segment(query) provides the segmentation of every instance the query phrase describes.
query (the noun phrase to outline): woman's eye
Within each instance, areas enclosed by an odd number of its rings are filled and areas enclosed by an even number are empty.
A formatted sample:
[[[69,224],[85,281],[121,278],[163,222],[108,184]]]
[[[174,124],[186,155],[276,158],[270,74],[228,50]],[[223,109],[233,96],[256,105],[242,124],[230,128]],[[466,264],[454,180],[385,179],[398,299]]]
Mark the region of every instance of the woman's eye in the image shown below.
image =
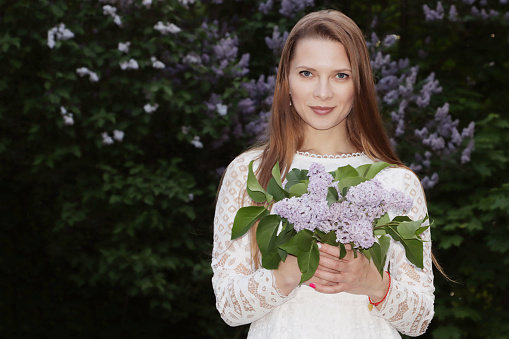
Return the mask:
[[[300,72],[299,72],[302,76],[307,77],[311,76],[313,74],[309,71],[302,71]]]
[[[339,79],[345,79],[349,77],[349,75],[345,73],[338,73],[337,76]]]

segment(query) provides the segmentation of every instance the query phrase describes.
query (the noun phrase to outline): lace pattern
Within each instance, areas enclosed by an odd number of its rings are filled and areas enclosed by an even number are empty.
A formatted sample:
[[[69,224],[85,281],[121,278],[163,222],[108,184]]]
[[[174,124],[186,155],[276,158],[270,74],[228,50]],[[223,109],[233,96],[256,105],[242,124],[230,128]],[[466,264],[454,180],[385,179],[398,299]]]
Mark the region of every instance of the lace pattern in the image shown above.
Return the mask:
[[[399,243],[392,240],[386,265],[390,266],[390,272],[393,278],[393,282],[386,300],[380,311],[374,308],[372,313],[386,319],[402,333],[408,335],[419,335],[425,332],[433,316],[434,293],[431,253],[431,235],[429,229],[421,234],[422,239],[426,241],[423,246],[423,270],[417,268],[406,259],[404,247]],[[407,214],[412,220],[422,219],[428,212],[422,187],[417,177],[410,171],[402,168],[384,170],[379,177],[385,187],[394,187],[413,198],[413,206]],[[422,225],[429,225],[428,220]]]
[[[216,298],[216,306],[223,320],[231,326],[252,323],[249,338],[268,338],[280,334],[279,338],[294,338],[305,337],[305,324],[312,324],[315,336],[321,333],[326,337],[343,338],[364,336],[376,338],[383,332],[386,338],[399,338],[396,330],[411,336],[420,335],[426,330],[433,316],[434,289],[431,256],[430,230],[420,235],[429,242],[424,243],[424,269],[418,269],[406,259],[404,249],[399,243],[392,241],[388,254],[387,262],[393,281],[387,297],[380,310],[368,311],[368,298],[364,296],[356,296],[345,293],[326,295],[317,292],[305,286],[299,286],[288,296],[283,295],[278,291],[272,271],[261,268],[256,271],[252,264],[248,234],[234,241],[230,240],[234,216],[240,207],[250,205],[251,201],[248,197],[241,201],[242,193],[245,188],[249,162],[261,154],[255,150],[243,154],[235,159],[226,171],[218,197],[214,222],[214,245],[212,259],[213,276],[212,282]],[[424,196],[419,180],[410,170],[399,168],[389,168],[382,171],[377,177],[386,188],[396,188],[413,197],[414,203],[408,214],[411,219],[416,220],[424,217],[427,212]],[[366,155],[341,159],[321,159],[305,157],[295,157],[292,167],[301,169],[308,168],[312,162],[321,162],[329,172],[340,166],[349,164],[355,167],[372,161]],[[316,327],[316,324],[325,321],[330,324],[330,328]],[[363,320],[353,328],[351,317]]]
[[[258,153],[253,151],[244,154],[235,159],[226,171],[218,197],[214,222],[214,245],[212,259],[212,266],[214,274],[212,281],[216,299],[216,306],[225,322],[231,326],[235,326],[249,323],[262,317],[273,308],[281,304],[290,297],[281,294],[276,285],[274,277],[271,271],[262,268],[255,271],[251,258],[249,234],[235,240],[231,240],[231,231],[235,214],[240,207],[251,205],[250,199],[246,196],[245,200],[241,201],[246,185],[248,168],[248,164]]]

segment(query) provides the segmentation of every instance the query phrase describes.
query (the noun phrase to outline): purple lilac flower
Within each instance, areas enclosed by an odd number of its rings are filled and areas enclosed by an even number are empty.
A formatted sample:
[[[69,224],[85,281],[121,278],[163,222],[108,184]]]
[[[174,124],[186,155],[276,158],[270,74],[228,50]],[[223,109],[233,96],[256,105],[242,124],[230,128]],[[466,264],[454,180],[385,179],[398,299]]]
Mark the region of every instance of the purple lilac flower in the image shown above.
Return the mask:
[[[265,36],[265,41],[268,47],[272,50],[274,54],[279,55],[283,47],[283,46],[287,39],[289,32],[285,31],[282,36],[277,25],[273,29],[273,31],[272,38],[266,37]]]
[[[432,177],[426,176],[421,180],[421,183],[424,189],[430,189],[434,187],[438,182],[439,181],[439,177],[437,173],[433,173]]]
[[[463,129],[461,135],[464,138],[468,137],[469,138],[473,138],[474,134],[475,126],[475,122],[472,121],[468,126],[468,127]]]
[[[482,19],[488,19],[489,17],[489,15],[484,8],[480,11],[480,17],[481,15]]]
[[[501,14],[497,11],[492,9],[490,9],[489,14],[489,16],[493,17],[497,17]]]
[[[449,20],[454,22],[457,21],[457,17],[458,15],[457,10],[455,6],[456,5],[451,5],[449,12]]]
[[[423,5],[423,10],[425,14],[425,17],[426,21],[434,21],[443,19],[444,15],[444,9],[440,1],[438,3],[437,1],[437,6],[436,10],[434,10],[430,9],[428,5]]]
[[[272,10],[274,1],[272,0],[268,0],[264,3],[262,2],[259,6],[259,11],[266,15]]]
[[[318,230],[327,233],[335,230],[337,241],[343,243],[353,243],[355,248],[370,248],[376,240],[373,231],[373,225],[376,219],[380,217],[389,210],[408,211],[413,203],[411,198],[396,190],[385,190],[378,180],[370,180],[350,188],[344,199],[338,191],[340,201],[328,206],[326,199],[329,186],[338,188],[331,175],[325,171],[324,165],[313,163],[308,172],[309,179],[308,192],[299,197],[286,198],[273,204],[273,211],[293,224],[297,232],[304,229],[313,231]]]
[[[474,140],[472,139],[467,146],[463,151],[461,157],[461,162],[462,164],[466,163],[470,161],[471,152],[475,149],[474,144],[475,146]]]
[[[280,14],[287,17],[291,17],[295,14],[303,10],[307,7],[314,6],[314,0],[282,0],[281,4],[281,8],[279,11]]]
[[[387,35],[384,40],[383,43],[386,47],[389,47],[393,45],[397,40],[397,36],[393,34],[389,35]]]

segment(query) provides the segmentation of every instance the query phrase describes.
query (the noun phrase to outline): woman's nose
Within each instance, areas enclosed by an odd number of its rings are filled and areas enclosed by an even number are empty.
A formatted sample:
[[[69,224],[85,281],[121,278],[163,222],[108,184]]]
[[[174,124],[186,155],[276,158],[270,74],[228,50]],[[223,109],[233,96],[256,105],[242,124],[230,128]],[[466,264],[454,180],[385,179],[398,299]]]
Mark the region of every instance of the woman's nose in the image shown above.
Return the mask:
[[[318,81],[318,82],[315,89],[314,96],[324,101],[333,97],[333,92],[330,84],[328,80],[329,79],[325,79]]]

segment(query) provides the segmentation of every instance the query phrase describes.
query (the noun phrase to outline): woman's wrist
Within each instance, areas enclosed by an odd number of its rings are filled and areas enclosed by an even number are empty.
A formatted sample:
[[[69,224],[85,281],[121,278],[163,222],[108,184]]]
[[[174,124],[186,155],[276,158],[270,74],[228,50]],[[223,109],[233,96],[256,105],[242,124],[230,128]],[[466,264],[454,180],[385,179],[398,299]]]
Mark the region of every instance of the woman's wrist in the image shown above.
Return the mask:
[[[276,280],[276,284],[279,290],[286,295],[290,294],[300,283],[301,273],[298,267],[297,261],[296,257],[288,256],[286,262],[281,262],[279,268],[273,271],[273,274]]]
[[[368,296],[370,303],[376,306],[377,305],[385,300],[388,294],[390,288],[391,280],[390,274],[386,271],[384,271],[382,280],[379,280],[379,284],[376,284],[376,289],[370,294]],[[379,273],[377,272],[377,273],[379,277]]]

